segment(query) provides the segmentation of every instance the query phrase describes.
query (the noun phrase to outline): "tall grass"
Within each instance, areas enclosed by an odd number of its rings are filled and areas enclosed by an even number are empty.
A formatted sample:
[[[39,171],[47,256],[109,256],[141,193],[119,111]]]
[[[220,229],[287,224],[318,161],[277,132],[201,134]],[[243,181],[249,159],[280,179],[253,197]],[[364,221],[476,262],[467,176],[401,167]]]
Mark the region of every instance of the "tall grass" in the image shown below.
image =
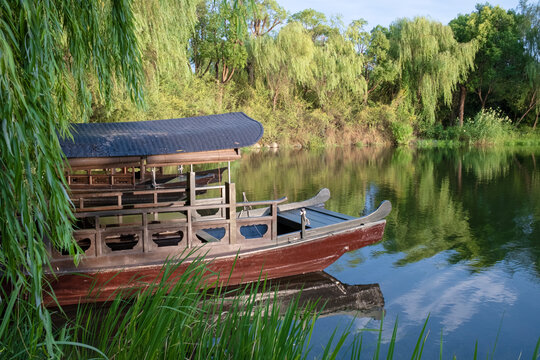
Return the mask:
[[[118,294],[112,302],[105,304],[82,304],[70,309],[57,309],[55,316],[55,357],[65,359],[253,359],[311,359],[311,337],[318,315],[316,302],[300,306],[298,299],[282,308],[276,296],[259,296],[266,291],[267,282],[261,281],[240,289],[230,290],[223,288],[211,290],[202,285],[208,272],[203,260],[195,261],[185,273],[177,273],[175,264],[166,265],[157,280],[150,284],[143,284],[142,290],[129,294]],[[34,318],[35,311],[28,311],[29,304],[22,301],[11,308],[13,312],[8,330],[0,341],[0,357],[10,359],[44,358],[48,356],[43,338],[43,324]],[[349,350],[353,359],[364,359],[362,332],[353,334],[350,326],[340,333],[336,329],[332,331],[320,357],[324,359],[343,358],[343,350]],[[403,357],[404,349],[396,350],[398,323],[396,319],[390,341],[386,345],[382,335],[382,320],[378,334],[373,359],[385,358],[392,359],[396,353]],[[429,332],[426,321],[411,354],[411,359],[421,359]],[[2,317],[10,308],[5,301],[0,306]],[[354,337],[350,350],[343,347],[349,337]],[[538,359],[540,344],[539,338],[532,359]],[[444,355],[441,346],[440,359]]]
[[[176,265],[165,266],[159,280],[133,296],[125,298],[119,294],[107,307],[92,305],[80,305],[72,318],[65,318],[66,322],[61,331],[67,334],[64,338],[72,344],[84,344],[89,346],[60,345],[63,355],[68,358],[89,358],[103,356],[94,349],[99,349],[107,358],[122,359],[160,359],[164,358],[215,359],[302,359],[307,357],[313,326],[318,316],[313,303],[301,308],[297,300],[282,310],[279,303],[272,296],[262,299],[256,295],[267,285],[263,280],[231,295],[223,287],[211,292],[204,285],[207,271],[204,262],[200,261],[191,265],[185,273],[179,274],[175,271]],[[339,345],[329,350],[329,354],[338,354]]]

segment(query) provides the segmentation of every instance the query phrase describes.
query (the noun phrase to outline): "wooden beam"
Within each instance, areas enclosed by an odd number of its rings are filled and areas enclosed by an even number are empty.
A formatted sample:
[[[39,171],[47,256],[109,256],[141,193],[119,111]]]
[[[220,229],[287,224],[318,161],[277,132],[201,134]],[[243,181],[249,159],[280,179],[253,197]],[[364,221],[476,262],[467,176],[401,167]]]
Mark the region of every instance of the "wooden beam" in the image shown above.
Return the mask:
[[[226,211],[226,218],[230,221],[229,228],[229,244],[235,244],[236,242],[237,227],[236,220],[236,197],[235,184],[233,183],[226,182],[225,186],[226,190],[226,202],[229,206]]]
[[[199,152],[187,153],[181,153],[158,155],[151,155],[146,158],[146,166],[153,166],[157,167],[162,166],[195,164],[210,163],[225,162],[240,159],[241,157],[237,149],[228,149],[224,150],[220,150]]]

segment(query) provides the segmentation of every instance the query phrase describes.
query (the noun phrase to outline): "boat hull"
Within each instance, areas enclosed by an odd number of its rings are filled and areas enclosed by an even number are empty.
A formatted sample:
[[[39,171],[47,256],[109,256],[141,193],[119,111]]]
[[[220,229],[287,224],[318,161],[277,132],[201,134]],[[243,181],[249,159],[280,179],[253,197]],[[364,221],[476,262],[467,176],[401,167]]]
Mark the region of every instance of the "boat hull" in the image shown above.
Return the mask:
[[[206,280],[209,286],[226,285],[235,285],[252,282],[261,279],[272,279],[324,270],[345,253],[381,241],[386,223],[383,219],[376,222],[345,230],[316,235],[310,238],[288,242],[262,248],[239,249],[236,253],[214,254],[209,250],[205,258],[207,269]],[[111,300],[120,291],[138,288],[158,279],[162,272],[163,263],[149,265],[131,266],[122,268],[91,270],[81,268],[79,273],[58,273],[56,277],[50,276],[49,281],[56,297],[56,302],[49,297],[44,300],[49,305],[55,305],[57,301],[61,305],[75,304],[85,302],[98,302]],[[197,257],[191,256],[184,259],[176,269],[177,273],[184,272]],[[197,253],[204,251],[204,247]]]

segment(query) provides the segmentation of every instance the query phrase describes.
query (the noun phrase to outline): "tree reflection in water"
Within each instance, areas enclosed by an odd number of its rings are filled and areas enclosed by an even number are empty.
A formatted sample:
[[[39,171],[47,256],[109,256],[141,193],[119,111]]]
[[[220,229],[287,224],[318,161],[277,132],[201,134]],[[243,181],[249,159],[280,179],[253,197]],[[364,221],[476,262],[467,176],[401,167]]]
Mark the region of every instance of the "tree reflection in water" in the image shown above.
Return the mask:
[[[328,187],[333,195],[326,205],[329,209],[357,216],[365,209],[371,210],[386,198],[392,202],[393,210],[389,217],[381,254],[403,254],[393,265],[401,266],[434,256],[442,252],[448,252],[447,262],[451,263],[466,262],[472,272],[481,270],[503,260],[518,261],[521,266],[534,268],[536,276],[540,275],[540,167],[536,164],[540,155],[540,149],[469,149],[465,150],[447,149],[423,150],[371,147],[367,148],[339,148],[315,151],[263,151],[244,154],[243,160],[233,165],[233,175],[240,193],[245,190],[249,199],[277,198],[287,195],[290,201],[296,201],[314,195],[321,187]],[[348,256],[350,262],[359,263],[364,259]]]

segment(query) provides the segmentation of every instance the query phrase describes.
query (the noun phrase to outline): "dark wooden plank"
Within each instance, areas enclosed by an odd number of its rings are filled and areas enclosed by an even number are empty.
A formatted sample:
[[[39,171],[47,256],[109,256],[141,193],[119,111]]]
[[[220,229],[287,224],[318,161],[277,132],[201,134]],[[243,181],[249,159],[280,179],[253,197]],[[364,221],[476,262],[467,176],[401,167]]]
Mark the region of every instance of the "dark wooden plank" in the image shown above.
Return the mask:
[[[326,215],[322,213],[314,212],[306,209],[307,213],[306,215],[309,221],[309,225],[306,226],[309,228],[315,228],[322,227],[338,223],[345,221],[345,220],[337,217]],[[296,224],[301,224],[300,209],[296,209],[285,212],[278,213],[278,215],[281,219],[285,219]]]
[[[352,216],[336,212],[320,207],[311,206],[306,208],[312,211],[321,213],[336,217],[345,220],[353,220],[357,218]]]
[[[341,222],[345,221],[344,220],[340,218],[323,214],[316,212],[311,211],[308,209],[306,209],[306,216],[309,221],[313,223],[319,224],[323,224],[323,226],[324,226]]]

